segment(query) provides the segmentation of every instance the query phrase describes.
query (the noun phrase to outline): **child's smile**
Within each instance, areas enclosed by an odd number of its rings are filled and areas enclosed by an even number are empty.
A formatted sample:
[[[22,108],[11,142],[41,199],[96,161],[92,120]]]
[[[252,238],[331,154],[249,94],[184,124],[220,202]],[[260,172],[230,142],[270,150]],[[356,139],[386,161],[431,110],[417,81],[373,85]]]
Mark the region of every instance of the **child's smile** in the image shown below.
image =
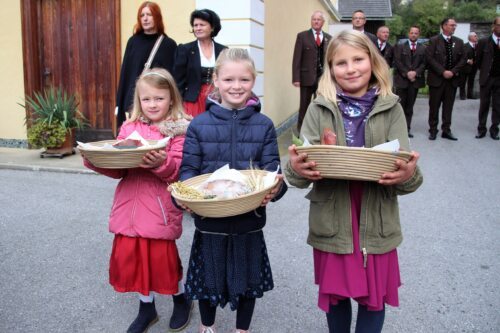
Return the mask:
[[[371,64],[370,59],[367,53],[360,49],[352,47],[348,45],[345,45],[338,49],[332,60],[332,75],[339,86],[343,91],[349,95],[360,97],[364,95],[368,89],[369,83],[371,76]]]
[[[248,64],[244,62],[236,62],[232,61],[226,63],[220,68],[219,72],[214,81],[215,86],[218,87],[221,98],[221,104],[225,107],[231,109],[239,109],[244,107],[247,101],[251,96],[252,91],[255,81],[251,71],[248,67]]]
[[[138,92],[142,111],[143,115],[153,123],[157,123],[163,120],[167,117],[171,103],[171,99],[169,90],[165,89],[159,89],[152,86],[142,81],[138,86]]]

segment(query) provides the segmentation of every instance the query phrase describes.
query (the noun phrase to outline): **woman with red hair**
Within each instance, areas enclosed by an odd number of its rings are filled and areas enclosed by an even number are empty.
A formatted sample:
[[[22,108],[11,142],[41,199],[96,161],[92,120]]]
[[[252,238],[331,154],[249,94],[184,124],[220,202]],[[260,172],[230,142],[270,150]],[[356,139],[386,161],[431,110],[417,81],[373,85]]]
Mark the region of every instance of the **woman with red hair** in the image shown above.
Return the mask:
[[[137,13],[137,22],[134,27],[133,35],[128,40],[122,64],[118,89],[116,97],[116,105],[117,127],[120,127],[123,122],[127,119],[126,112],[129,112],[133,103],[133,97],[136,79],[143,71],[153,48],[158,39],[162,36],[162,40],[149,68],[158,67],[164,68],[170,72],[173,70],[175,53],[177,48],[177,43],[165,34],[165,30],[161,10],[158,4],[150,1],[145,1],[140,6]]]

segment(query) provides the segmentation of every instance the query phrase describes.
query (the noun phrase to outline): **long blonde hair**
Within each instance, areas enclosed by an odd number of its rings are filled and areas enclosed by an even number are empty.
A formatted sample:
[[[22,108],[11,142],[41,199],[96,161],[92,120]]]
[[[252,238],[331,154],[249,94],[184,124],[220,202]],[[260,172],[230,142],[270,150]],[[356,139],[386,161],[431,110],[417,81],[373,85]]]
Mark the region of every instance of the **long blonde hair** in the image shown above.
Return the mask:
[[[336,81],[332,72],[333,60],[340,47],[347,45],[359,49],[368,54],[372,69],[372,73],[368,88],[377,87],[379,96],[387,96],[394,95],[392,92],[392,80],[389,72],[389,68],[385,60],[381,55],[373,43],[365,34],[355,30],[343,30],[333,37],[328,46],[325,57],[324,71],[319,81],[317,93],[336,105],[337,99],[336,95],[338,83]]]
[[[138,89],[139,84],[146,83],[155,88],[168,90],[170,94],[171,104],[167,117],[177,120],[182,118],[186,118],[186,114],[184,113],[181,96],[178,90],[174,79],[168,71],[162,68],[153,68],[143,72],[137,80],[136,83],[134,95],[134,100],[132,114],[129,120],[132,122],[137,120],[144,115],[142,111]]]

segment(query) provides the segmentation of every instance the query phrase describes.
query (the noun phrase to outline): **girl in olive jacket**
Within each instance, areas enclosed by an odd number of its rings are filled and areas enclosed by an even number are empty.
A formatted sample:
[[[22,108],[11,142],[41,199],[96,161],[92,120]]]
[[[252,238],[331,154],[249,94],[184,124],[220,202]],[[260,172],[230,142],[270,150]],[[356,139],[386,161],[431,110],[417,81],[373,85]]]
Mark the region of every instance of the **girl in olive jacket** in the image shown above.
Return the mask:
[[[378,182],[354,181],[335,179],[323,179],[319,171],[314,170],[315,162],[308,160],[306,154],[297,152],[293,144],[289,149],[290,159],[285,169],[285,175],[291,184],[304,189],[312,182],[313,186],[307,197],[310,201],[308,242],[314,249],[315,282],[319,287],[318,306],[327,313],[327,320],[330,332],[350,332],[351,318],[351,298],[358,302],[357,332],[381,332],[384,320],[386,304],[398,307],[398,288],[401,284],[396,247],[402,242],[397,196],[413,192],[421,185],[423,178],[416,164],[420,154],[413,152],[409,163],[398,161],[396,171],[383,174]],[[308,109],[300,134],[314,144],[319,144],[324,128],[330,128],[335,132],[338,145],[369,148],[395,139],[399,140],[402,150],[410,150],[404,113],[398,102],[398,97],[392,94],[391,80],[387,64],[367,37],[356,31],[342,31],[329,45],[326,56],[325,72],[319,83],[318,96]]]

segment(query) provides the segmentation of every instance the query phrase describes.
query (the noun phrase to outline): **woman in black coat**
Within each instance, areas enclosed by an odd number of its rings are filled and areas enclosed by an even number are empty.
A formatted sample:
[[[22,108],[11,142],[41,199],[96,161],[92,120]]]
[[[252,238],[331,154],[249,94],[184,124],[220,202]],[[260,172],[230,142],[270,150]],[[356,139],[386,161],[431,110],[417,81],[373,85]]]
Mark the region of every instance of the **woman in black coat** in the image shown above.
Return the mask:
[[[126,113],[131,109],[133,102],[133,97],[136,79],[143,72],[144,67],[159,36],[163,36],[163,38],[150,67],[159,67],[164,68],[170,72],[173,71],[175,52],[177,47],[177,43],[165,34],[163,21],[160,7],[154,2],[147,1],[142,3],[138,10],[136,23],[133,36],[128,40],[122,64],[118,89],[116,97],[116,103],[117,127],[120,127],[122,123],[126,120]]]
[[[221,29],[220,17],[214,12],[208,9],[192,11],[190,18],[190,24],[196,40],[190,43],[182,44],[178,46],[175,58],[174,75],[177,85],[184,100],[185,113],[195,116],[205,111],[205,101],[212,88],[212,77],[215,61],[220,53],[226,46],[216,43],[213,39]]]

